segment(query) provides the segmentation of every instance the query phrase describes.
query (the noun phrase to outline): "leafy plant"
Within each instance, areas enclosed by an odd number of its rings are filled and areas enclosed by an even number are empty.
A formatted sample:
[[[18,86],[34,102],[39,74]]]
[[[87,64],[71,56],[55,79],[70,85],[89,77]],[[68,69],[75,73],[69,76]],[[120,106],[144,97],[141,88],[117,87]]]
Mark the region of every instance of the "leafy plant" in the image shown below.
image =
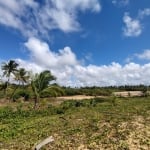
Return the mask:
[[[13,101],[15,101],[19,99],[20,98],[24,98],[25,101],[28,101],[30,97],[30,93],[26,90],[26,91],[23,89],[20,90],[20,89],[13,95],[12,99],[13,97]]]
[[[51,73],[50,71],[46,70],[40,73],[41,74],[36,74],[33,78],[31,82],[31,84],[33,91],[35,95],[34,108],[36,108],[38,103],[39,103],[40,98],[43,91],[48,88],[50,81],[52,81],[56,79]]]

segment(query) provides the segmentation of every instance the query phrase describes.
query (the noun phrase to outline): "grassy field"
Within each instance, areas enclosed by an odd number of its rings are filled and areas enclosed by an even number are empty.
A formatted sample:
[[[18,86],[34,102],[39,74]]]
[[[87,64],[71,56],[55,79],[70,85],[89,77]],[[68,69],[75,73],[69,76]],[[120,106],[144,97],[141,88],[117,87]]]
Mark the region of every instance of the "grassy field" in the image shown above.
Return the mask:
[[[40,108],[37,110],[33,110],[30,103],[8,103],[7,106],[2,105],[0,108],[0,149],[17,150],[30,150],[34,148],[34,146],[42,140],[52,135],[55,141],[45,146],[43,149],[62,150],[150,150],[150,97],[126,98],[108,98],[95,98],[87,100],[77,101],[74,100],[70,101],[65,101],[58,105],[53,105],[49,103],[45,100],[41,100]]]

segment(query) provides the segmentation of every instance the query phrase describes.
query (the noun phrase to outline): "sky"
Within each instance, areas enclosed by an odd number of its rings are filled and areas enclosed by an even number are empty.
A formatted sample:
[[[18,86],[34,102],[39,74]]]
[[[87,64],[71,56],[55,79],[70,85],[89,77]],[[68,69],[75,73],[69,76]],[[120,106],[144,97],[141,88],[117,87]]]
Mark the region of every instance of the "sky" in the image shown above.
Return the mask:
[[[57,79],[56,82],[63,86],[71,86],[75,87],[88,86],[108,86],[131,85],[137,85],[141,84],[150,85],[150,14],[150,0],[68,0],[0,0],[0,63],[9,61],[11,59],[15,60],[19,65],[34,73],[38,73],[44,70],[50,70]],[[0,68],[0,75],[2,75],[2,71]]]

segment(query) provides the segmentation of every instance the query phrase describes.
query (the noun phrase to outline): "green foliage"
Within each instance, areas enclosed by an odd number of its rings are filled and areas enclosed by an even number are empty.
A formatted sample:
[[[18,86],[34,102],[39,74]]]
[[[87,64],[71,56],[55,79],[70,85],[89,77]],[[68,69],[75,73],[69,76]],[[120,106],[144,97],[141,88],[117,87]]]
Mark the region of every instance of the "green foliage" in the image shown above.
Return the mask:
[[[17,68],[19,65],[13,60],[8,61],[10,62],[4,63],[6,62],[2,63],[1,68],[3,72],[3,76],[6,76],[7,77],[7,81],[5,82],[5,86],[3,86],[4,91],[5,95],[6,98],[7,96],[7,89],[8,87],[11,74],[15,75],[16,71],[17,73]]]
[[[76,95],[80,95],[95,96],[110,96],[112,93],[110,89],[108,88],[93,87],[88,87],[80,88],[76,88],[64,87],[65,95],[69,96]]]
[[[116,105],[112,106],[109,101],[112,101],[109,99],[102,99],[96,98],[91,100],[75,101],[70,101],[64,102],[60,105],[56,106],[50,105],[44,109],[35,110],[31,109],[24,108],[24,105],[21,103],[16,106],[16,108],[12,107],[8,107],[0,108],[0,139],[1,143],[0,145],[0,149],[32,149],[35,143],[44,139],[50,136],[54,137],[55,141],[49,145],[47,145],[43,148],[48,149],[66,149],[71,147],[73,149],[78,149],[82,145],[89,149],[111,149],[113,146],[113,149],[132,149],[131,144],[134,144],[134,139],[136,142],[135,148],[142,147],[148,150],[149,142],[148,130],[149,124],[149,110],[150,102],[148,98],[127,98],[129,99],[117,98],[116,101]],[[132,138],[132,142],[128,143],[128,138]],[[139,117],[143,119],[138,120]]]
[[[35,95],[34,108],[36,108],[38,103],[39,103],[40,97],[41,97],[41,93],[46,89],[48,88],[49,84],[49,82],[55,80],[56,78],[52,75],[50,71],[46,70],[40,73],[41,74],[36,74],[34,77],[31,82],[31,86],[33,91]],[[46,93],[47,95],[47,92]]]
[[[51,81],[52,81],[56,79],[52,74],[51,76],[51,72],[47,70],[44,71],[39,74],[36,74],[34,79],[32,81],[32,85],[33,83],[36,89],[39,94],[44,90],[49,87],[48,86],[50,82]]]
[[[49,86],[49,87],[42,91],[40,95],[41,98],[54,97],[63,96],[64,95],[64,91],[61,87],[57,86]]]
[[[145,98],[125,98],[127,99],[118,98],[115,100],[117,105],[112,106],[111,102],[112,98],[104,99],[99,98],[95,98],[95,99],[79,101],[67,101],[62,103],[61,105],[55,106],[49,104],[47,108],[43,109],[36,110],[30,109],[24,109],[24,105],[21,103],[16,106],[16,108],[12,107],[6,107],[0,108],[0,139],[1,143],[0,145],[0,149],[32,149],[35,143],[44,139],[52,135],[56,141],[44,147],[46,149],[67,149],[71,147],[73,149],[78,149],[82,144],[84,148],[93,149],[132,149],[131,144],[134,144],[134,140],[136,141],[136,145],[134,145],[136,149],[141,148],[149,148],[149,132],[145,132],[149,130],[149,109],[150,103],[149,99]],[[129,138],[133,138],[132,139],[129,144]],[[140,120],[137,118],[142,118]]]
[[[4,72],[3,71],[3,75],[9,78],[11,74],[15,74],[15,73],[17,70],[18,64],[13,60],[8,61],[10,62],[4,63],[6,62],[2,63],[2,66],[1,67]]]
[[[30,95],[29,91],[22,89],[20,89],[16,91],[12,98],[13,98],[13,101],[15,101],[21,98],[24,98],[25,101],[28,101],[30,99]]]
[[[22,83],[23,86],[25,82],[26,84],[27,82],[30,77],[28,72],[23,68],[19,68],[15,73],[15,80],[19,82],[18,84]]]
[[[64,87],[63,87],[65,95],[69,96],[78,95],[82,94],[80,90],[76,88]]]

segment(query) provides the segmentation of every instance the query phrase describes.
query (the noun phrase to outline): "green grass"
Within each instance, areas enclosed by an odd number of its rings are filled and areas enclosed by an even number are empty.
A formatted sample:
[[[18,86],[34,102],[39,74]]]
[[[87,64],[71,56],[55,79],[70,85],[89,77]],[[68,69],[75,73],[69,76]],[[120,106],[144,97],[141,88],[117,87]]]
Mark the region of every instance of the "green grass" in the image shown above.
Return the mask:
[[[78,148],[83,149],[97,150],[106,149],[119,150],[146,149],[148,150],[150,146],[150,116],[150,98],[148,97],[146,98],[110,98],[104,99],[100,98],[96,98],[92,100],[74,101],[66,101],[59,105],[55,106],[50,105],[45,107],[38,110],[33,110],[29,107],[24,109],[23,104],[18,104],[15,108],[10,106],[0,108],[0,149],[7,149],[11,150],[24,149],[32,149],[35,144],[49,136],[53,136],[55,141],[51,144],[47,145],[42,149],[67,150],[77,150]]]

